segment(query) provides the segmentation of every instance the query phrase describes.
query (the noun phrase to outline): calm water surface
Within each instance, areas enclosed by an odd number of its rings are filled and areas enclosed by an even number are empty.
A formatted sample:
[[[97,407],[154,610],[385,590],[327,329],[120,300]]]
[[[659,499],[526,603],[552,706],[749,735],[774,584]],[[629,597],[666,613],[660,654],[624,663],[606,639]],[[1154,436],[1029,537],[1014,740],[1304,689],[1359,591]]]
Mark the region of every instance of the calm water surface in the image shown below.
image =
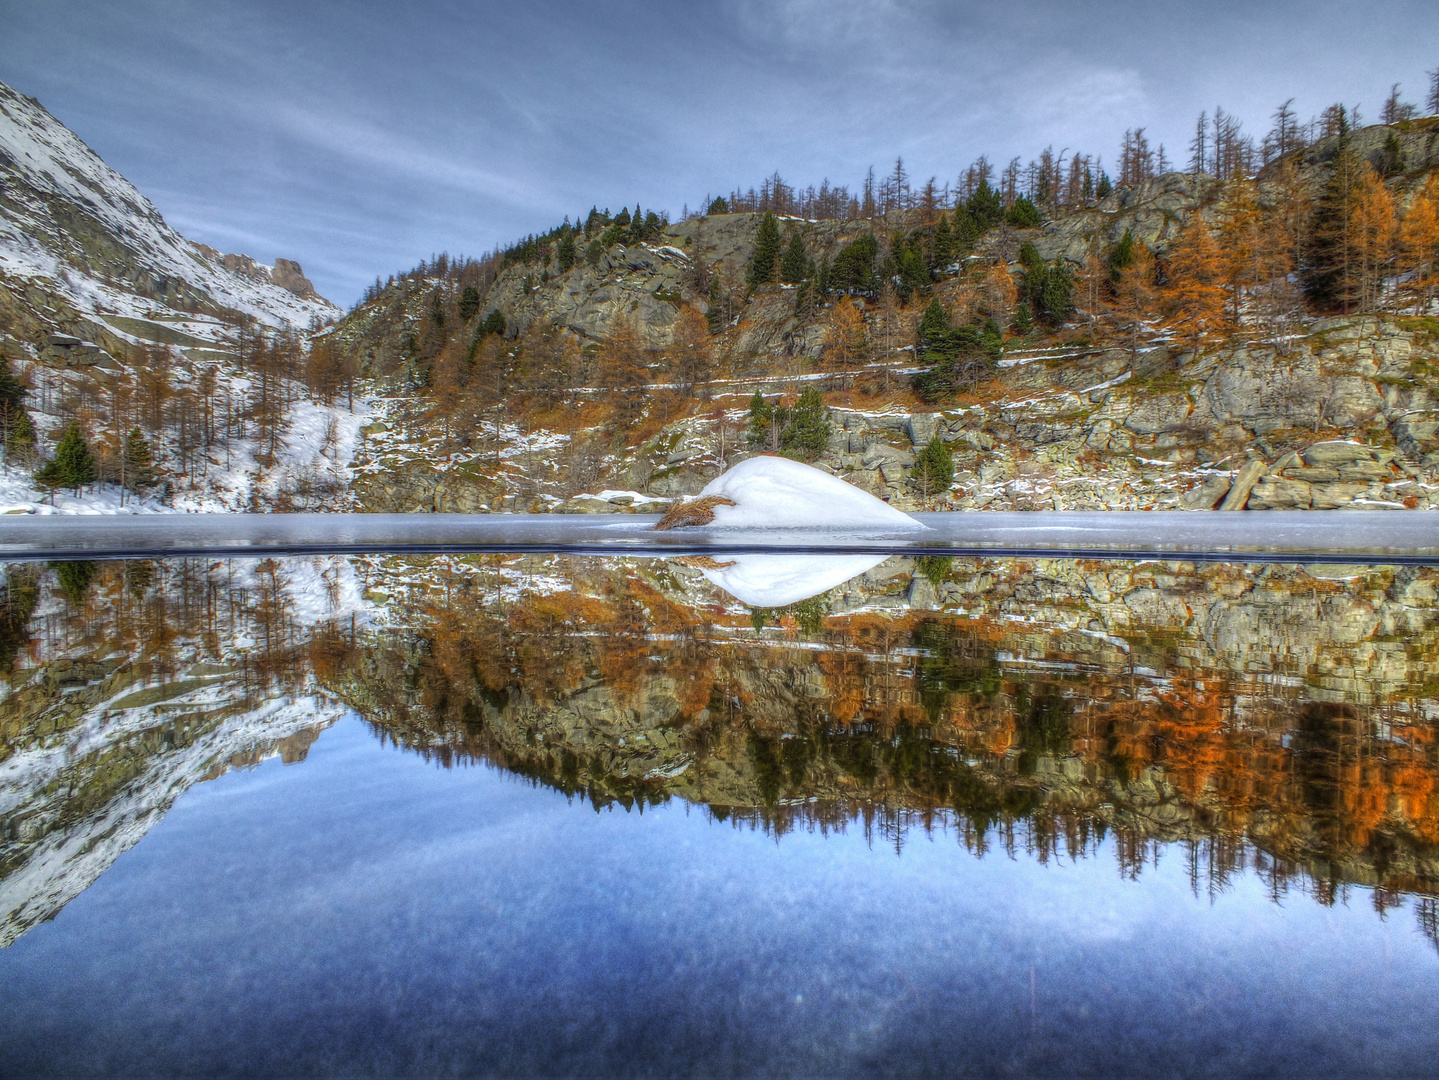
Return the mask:
[[[1427,568],[890,558],[837,585],[834,563],[726,565],[722,558],[347,557],[9,566],[0,619],[0,1075],[154,1074],[371,1075],[1432,1075],[1439,1070],[1439,572]],[[820,595],[762,608],[766,573],[790,599],[811,579]]]

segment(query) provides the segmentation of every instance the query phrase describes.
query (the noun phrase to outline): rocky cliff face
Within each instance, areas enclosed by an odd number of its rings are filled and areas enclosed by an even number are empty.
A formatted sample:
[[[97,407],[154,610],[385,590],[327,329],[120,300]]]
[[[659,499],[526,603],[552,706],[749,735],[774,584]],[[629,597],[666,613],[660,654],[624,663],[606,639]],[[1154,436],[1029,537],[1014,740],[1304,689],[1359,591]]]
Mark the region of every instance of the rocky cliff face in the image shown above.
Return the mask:
[[[1070,347],[1008,354],[989,399],[940,411],[832,408],[830,443],[815,464],[905,509],[1333,509],[1346,507],[1439,508],[1439,341],[1424,322],[1366,316],[1317,322],[1307,335],[1277,343],[1250,342],[1196,355],[1160,345],[1139,351]],[[604,458],[585,496],[613,488],[612,500],[575,496],[556,466],[585,435],[501,428],[501,440],[449,455],[425,448],[439,441],[417,406],[402,396],[376,404],[383,415],[357,453],[355,490],[361,505],[372,510],[611,512],[657,508],[636,494],[667,500],[691,494],[747,453],[743,407],[756,388],[772,396],[802,386],[773,376],[728,381],[690,416],[675,421],[641,444]],[[956,482],[945,492],[924,492],[911,475],[917,452],[937,433],[954,455]]]

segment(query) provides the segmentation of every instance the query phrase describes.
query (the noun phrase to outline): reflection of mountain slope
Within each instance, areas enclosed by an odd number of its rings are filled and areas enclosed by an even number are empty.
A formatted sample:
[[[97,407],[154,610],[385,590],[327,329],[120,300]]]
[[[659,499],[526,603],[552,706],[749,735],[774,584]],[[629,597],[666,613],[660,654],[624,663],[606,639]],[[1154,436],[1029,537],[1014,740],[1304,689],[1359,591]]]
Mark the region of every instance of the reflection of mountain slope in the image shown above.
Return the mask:
[[[0,764],[0,815],[6,823],[0,890],[0,948],[10,943],[33,924],[52,917],[140,839],[191,785],[277,752],[288,761],[302,760],[316,733],[342,715],[343,709],[313,696],[246,700],[238,681],[215,675],[126,691],[91,708],[58,739],[16,754]],[[144,698],[151,703],[126,705]]]
[[[145,834],[189,786],[278,751],[284,761],[301,760],[320,729],[337,719],[344,710],[316,693],[313,671],[321,671],[338,618],[363,615],[348,561],[299,559],[286,561],[72,564],[67,576],[32,565],[9,565],[0,600],[7,675],[0,697],[0,943],[7,944],[37,921],[51,917]]]

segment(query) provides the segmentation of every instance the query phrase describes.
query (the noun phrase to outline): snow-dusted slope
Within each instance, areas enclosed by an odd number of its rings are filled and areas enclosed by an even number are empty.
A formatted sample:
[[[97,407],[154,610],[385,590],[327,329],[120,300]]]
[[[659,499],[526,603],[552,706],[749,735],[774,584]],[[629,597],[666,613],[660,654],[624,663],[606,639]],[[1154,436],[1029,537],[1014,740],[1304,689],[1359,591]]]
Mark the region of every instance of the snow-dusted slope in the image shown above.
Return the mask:
[[[13,279],[44,279],[49,290],[66,297],[78,310],[93,310],[97,305],[123,311],[126,305],[113,302],[129,295],[159,302],[240,310],[271,326],[307,326],[312,320],[338,318],[339,308],[315,294],[293,263],[285,263],[280,271],[242,256],[226,256],[188,241],[167,224],[150,201],[37,102],[0,83],[0,272]]]

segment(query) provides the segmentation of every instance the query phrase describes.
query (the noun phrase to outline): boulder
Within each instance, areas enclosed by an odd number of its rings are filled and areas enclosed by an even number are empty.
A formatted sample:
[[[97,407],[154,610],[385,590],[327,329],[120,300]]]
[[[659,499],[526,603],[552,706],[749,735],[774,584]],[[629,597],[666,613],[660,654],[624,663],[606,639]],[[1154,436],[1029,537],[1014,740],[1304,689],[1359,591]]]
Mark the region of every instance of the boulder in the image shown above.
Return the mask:
[[[1261,477],[1253,488],[1247,505],[1249,509],[1257,510],[1268,509],[1309,509],[1312,501],[1312,492],[1311,485],[1305,482],[1272,476]]]
[[[1333,468],[1359,461],[1374,460],[1374,454],[1370,447],[1357,443],[1346,441],[1328,441],[1315,444],[1303,452],[1302,456],[1306,464],[1312,467],[1326,467]]]
[[[1186,510],[1212,510],[1231,489],[1231,481],[1229,477],[1215,474],[1209,477],[1200,485],[1185,493],[1180,500],[1180,505]]]
[[[1221,510],[1243,510],[1253,488],[1267,470],[1263,461],[1249,460],[1238,470],[1231,488],[1220,507]]]

